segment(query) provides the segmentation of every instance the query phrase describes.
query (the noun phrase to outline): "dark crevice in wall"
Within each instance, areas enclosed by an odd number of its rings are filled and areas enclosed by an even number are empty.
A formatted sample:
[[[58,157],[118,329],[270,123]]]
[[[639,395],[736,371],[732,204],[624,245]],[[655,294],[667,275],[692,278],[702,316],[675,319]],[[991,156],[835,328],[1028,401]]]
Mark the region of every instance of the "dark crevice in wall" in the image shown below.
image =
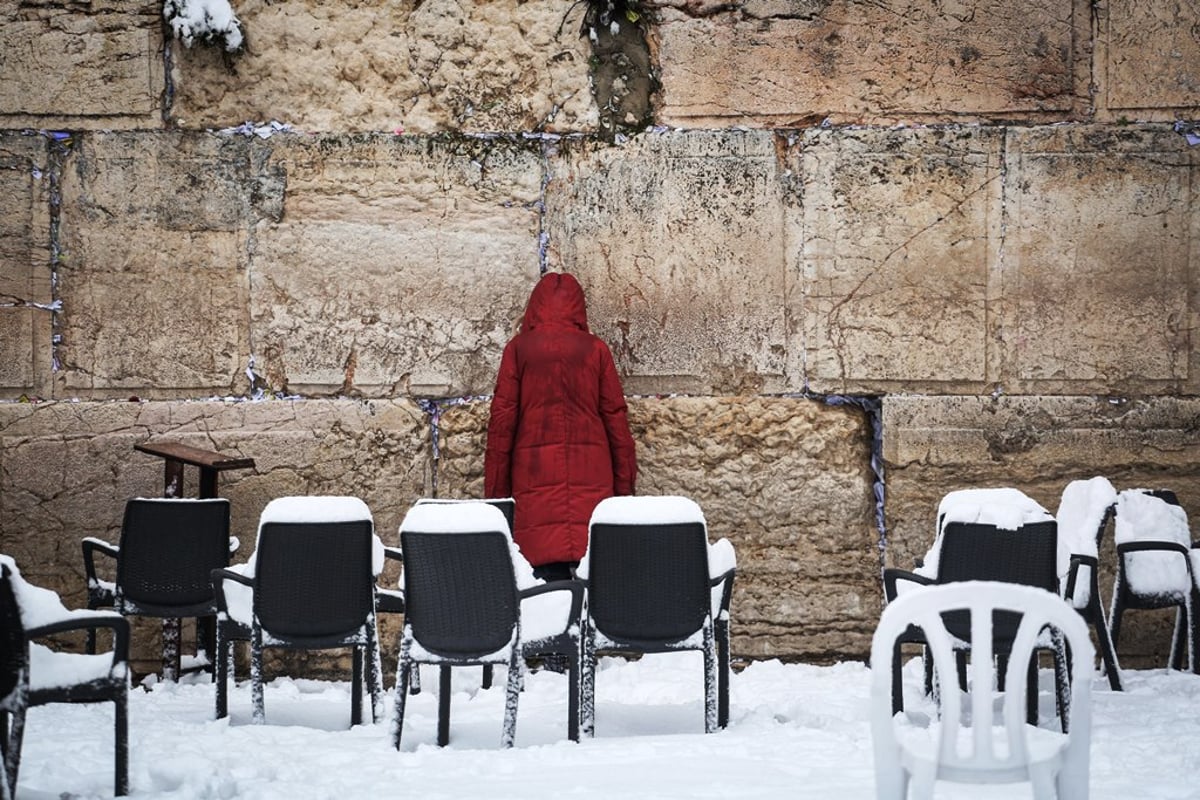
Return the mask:
[[[653,124],[653,97],[660,87],[647,36],[648,14],[635,0],[588,0],[580,32],[589,41],[592,51],[589,65],[592,90],[599,112],[600,135],[609,142],[619,136],[640,131]]]
[[[48,140],[48,172],[47,179],[49,187],[49,240],[52,311],[51,368],[53,373],[60,370],[59,347],[61,340],[61,300],[59,290],[59,273],[64,257],[63,244],[61,238],[62,200],[62,179],[67,167],[67,162],[75,143],[72,133],[49,131],[44,133]]]
[[[161,21],[163,47],[162,55],[164,72],[163,79],[163,89],[161,97],[161,116],[164,126],[171,128],[177,127],[177,123],[173,119],[173,105],[175,90],[172,73],[173,67],[173,33],[165,19]]]

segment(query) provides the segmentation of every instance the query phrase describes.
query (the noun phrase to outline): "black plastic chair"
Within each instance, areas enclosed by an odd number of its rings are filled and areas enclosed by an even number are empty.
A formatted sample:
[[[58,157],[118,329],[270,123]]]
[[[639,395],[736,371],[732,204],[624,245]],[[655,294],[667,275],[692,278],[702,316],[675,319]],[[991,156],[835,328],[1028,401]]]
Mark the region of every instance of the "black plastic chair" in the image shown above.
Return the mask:
[[[1134,490],[1121,491],[1116,507],[1117,536],[1122,540],[1116,544],[1117,560],[1109,619],[1110,637],[1115,650],[1118,646],[1123,616],[1127,610],[1176,609],[1176,619],[1168,665],[1173,669],[1183,669],[1184,654],[1190,654],[1189,670],[1200,672],[1200,660],[1194,656],[1200,648],[1200,632],[1192,599],[1195,592],[1195,579],[1191,572],[1190,535],[1185,515],[1174,492],[1167,490]],[[1178,580],[1174,586],[1139,587],[1135,578],[1138,559],[1156,559],[1161,566],[1173,571]],[[1173,507],[1174,525],[1169,529],[1143,529],[1141,508],[1156,504]]]
[[[114,789],[117,796],[128,795],[128,719],[127,712],[129,677],[128,663],[129,625],[127,620],[115,613],[101,611],[64,613],[28,629],[22,621],[15,583],[22,580],[14,563],[4,557],[0,562],[0,751],[3,755],[5,776],[0,797],[11,798],[16,790],[27,708],[53,703],[84,703],[113,702],[115,708],[114,731],[115,750],[114,767]],[[94,633],[97,628],[109,629],[113,638],[112,660],[103,671],[96,669],[94,663],[83,669],[71,666],[62,671],[87,678],[69,685],[49,685],[38,679],[42,657],[57,662],[76,662],[86,657],[69,653],[34,652],[37,658],[31,658],[32,640],[63,633],[81,631]],[[22,592],[53,592],[24,584]]]
[[[645,654],[699,650],[704,657],[705,733],[711,733],[727,725],[729,710],[729,607],[735,568],[711,577],[706,526],[697,506],[697,520],[665,523],[604,522],[609,516],[605,505],[614,501],[636,518],[638,501],[658,502],[668,498],[634,497],[603,500],[592,517],[586,572],[588,600],[584,646],[582,694],[584,733],[594,736],[595,680],[596,661],[601,651]],[[713,589],[719,592],[718,608],[713,607]]]
[[[899,581],[928,586],[975,580],[1013,583],[1034,586],[1058,594],[1057,561],[1057,523],[1050,520],[1026,524],[1015,530],[1004,530],[992,525],[977,523],[947,522],[942,529],[936,578],[896,569],[885,569],[885,590],[889,602],[897,598]],[[1068,721],[1069,686],[1065,647],[1059,635],[1051,630],[1051,643],[1040,646],[1038,650],[1051,650],[1054,661],[1057,706],[1064,731]],[[903,710],[903,692],[899,649],[903,643],[926,644],[923,632],[914,628],[906,631],[895,643],[897,651],[892,659],[893,714]],[[1019,620],[1017,615],[1001,616],[994,620],[992,650],[1001,662],[1010,654]],[[1029,722],[1036,725],[1038,716],[1036,686],[1037,657],[1029,663],[1027,710]],[[946,628],[958,639],[961,650],[970,648],[969,619],[946,618]],[[966,659],[963,651],[958,658],[958,684],[965,689]],[[925,658],[926,693],[935,690],[930,660]],[[920,591],[915,586],[909,591]]]
[[[332,521],[271,521],[269,505],[260,528],[252,578],[232,569],[214,570],[211,576],[222,609],[218,619],[217,688],[217,716],[223,716],[227,710],[227,685],[232,642],[248,636],[251,643],[251,680],[254,723],[265,723],[263,651],[265,647],[306,650],[353,648],[351,725],[361,724],[364,672],[370,692],[373,722],[381,711],[380,663],[374,605],[373,524],[370,518]],[[252,588],[250,621],[231,613],[227,581]],[[319,498],[298,498],[315,501],[314,513],[319,513]]]
[[[502,746],[512,747],[525,658],[556,653],[569,658],[568,737],[578,741],[580,652],[579,624],[584,590],[580,581],[560,581],[518,588],[511,538],[503,515],[480,501],[473,509],[469,504],[441,505],[418,503],[406,517],[400,531],[405,567],[404,579],[407,608],[398,661],[393,743],[400,748],[407,694],[419,663],[439,666],[439,699],[437,743],[444,747],[449,741],[451,671],[453,667],[502,664],[508,667]],[[522,638],[521,617],[522,601],[556,592],[565,592],[563,625],[529,641]]]
[[[211,672],[211,654],[204,652],[217,608],[210,576],[213,569],[225,567],[236,541],[230,539],[230,505],[227,499],[134,499],[126,502],[119,546],[90,537],[81,541],[88,588],[88,608],[112,608],[124,616],[138,615],[163,618],[163,679],[176,680],[180,662],[180,618],[197,619],[197,660]],[[116,581],[108,582],[99,577],[95,556],[99,554],[115,560]],[[94,652],[94,637],[87,638],[88,653]]]
[[[1097,640],[1105,672],[1112,690],[1122,691],[1119,666],[1113,641],[1110,636],[1098,587],[1099,562],[1097,557],[1076,553],[1071,555],[1069,571],[1062,596],[1074,607],[1093,629]],[[1103,534],[1114,514],[1114,510],[1111,505],[1104,515],[1095,534],[1098,552],[1102,542]],[[1081,580],[1088,582],[1086,603],[1076,603],[1077,587]]]

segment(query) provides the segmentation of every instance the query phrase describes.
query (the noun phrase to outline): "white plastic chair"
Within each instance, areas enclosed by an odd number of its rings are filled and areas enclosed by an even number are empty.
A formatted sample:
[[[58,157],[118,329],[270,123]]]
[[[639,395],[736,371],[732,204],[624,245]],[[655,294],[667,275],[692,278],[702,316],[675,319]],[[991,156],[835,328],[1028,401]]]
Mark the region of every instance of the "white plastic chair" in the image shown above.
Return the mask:
[[[937,779],[966,783],[1009,783],[1030,781],[1035,799],[1086,800],[1089,790],[1090,703],[1093,651],[1085,622],[1069,604],[1050,592],[1033,587],[997,582],[968,581],[932,587],[898,597],[885,608],[872,642],[872,721],[877,799],[900,800],[907,797],[910,780],[916,797],[931,798]],[[1027,725],[1025,704],[1028,667],[1040,631],[1050,625],[1063,633],[1073,653],[1069,734]],[[904,713],[892,715],[891,683],[894,643],[913,624],[923,628],[938,676],[944,676],[940,717],[924,728],[912,723]],[[991,644],[992,619],[995,610],[1017,612],[1023,615],[1007,666],[999,720],[993,690],[995,678]],[[971,628],[970,701],[966,710],[957,689],[955,651],[942,614],[948,611],[969,611]]]

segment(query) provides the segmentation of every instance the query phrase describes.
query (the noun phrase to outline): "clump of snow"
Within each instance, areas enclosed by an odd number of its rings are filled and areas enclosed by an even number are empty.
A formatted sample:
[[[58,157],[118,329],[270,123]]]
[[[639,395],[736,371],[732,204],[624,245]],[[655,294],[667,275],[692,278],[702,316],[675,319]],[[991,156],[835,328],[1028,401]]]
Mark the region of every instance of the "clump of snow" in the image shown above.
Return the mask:
[[[1124,490],[1118,495],[1115,524],[1115,540],[1118,545],[1136,541],[1159,541],[1179,544],[1190,548],[1190,533],[1186,513],[1181,507],[1149,494],[1143,489]],[[1125,576],[1131,588],[1138,594],[1153,595],[1186,594],[1191,588],[1187,559],[1175,552],[1134,552],[1125,555]]]
[[[163,13],[164,18],[176,37],[181,39],[188,48],[196,41],[207,44],[220,45],[226,52],[235,52],[241,49],[244,41],[241,25],[228,0],[164,0]]]
[[[703,513],[698,504],[688,498],[677,496],[617,496],[604,499],[596,506],[591,517],[591,523],[622,525],[637,524],[677,524],[697,522],[704,524],[705,520]]]

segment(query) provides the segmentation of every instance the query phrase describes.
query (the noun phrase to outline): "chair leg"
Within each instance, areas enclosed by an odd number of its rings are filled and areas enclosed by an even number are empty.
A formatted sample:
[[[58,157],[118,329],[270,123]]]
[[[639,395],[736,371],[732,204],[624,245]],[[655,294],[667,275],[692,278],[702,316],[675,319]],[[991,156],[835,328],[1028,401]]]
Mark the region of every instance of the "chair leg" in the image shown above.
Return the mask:
[[[502,747],[510,748],[514,745],[517,714],[519,700],[523,661],[519,647],[513,647],[508,670],[506,693],[505,711],[501,743]]]
[[[251,677],[252,699],[252,721],[255,725],[265,723],[264,693],[263,678],[263,646],[261,629],[256,623],[253,630],[251,646]]]
[[[704,671],[704,685],[705,699],[704,703],[705,717],[705,733],[714,733],[717,729],[717,662],[714,638],[711,625],[706,627],[704,634],[703,653]]]
[[[1174,670],[1183,670],[1184,656],[1188,648],[1189,633],[1187,621],[1188,615],[1185,606],[1180,605],[1176,610],[1175,622],[1173,626],[1170,654],[1168,660],[1168,668]]]
[[[115,752],[114,756],[115,788],[115,796],[126,796],[129,792],[129,780],[128,715],[128,689],[124,685],[121,691],[115,699]]]
[[[452,678],[450,665],[441,664],[439,668],[438,722],[437,743],[440,748],[448,745],[449,737],[450,703],[452,690],[451,686]]]
[[[576,640],[569,657],[568,680],[568,738],[575,743],[580,740],[580,699],[581,661],[580,642]]]
[[[728,620],[718,620],[716,624],[716,632],[718,683],[718,716],[717,723],[718,727],[724,729],[728,724],[729,718],[730,662],[730,638]]]
[[[1027,710],[1027,723],[1036,726],[1038,722],[1038,658],[1036,649],[1030,657],[1028,668],[1026,700]]]
[[[1109,629],[1106,623],[1097,591],[1097,586],[1093,582],[1092,595],[1086,615],[1093,628],[1100,647],[1102,662],[1110,687],[1114,691],[1122,691],[1119,666],[1117,661],[1114,643],[1109,634]]]
[[[583,656],[581,668],[580,691],[580,722],[582,735],[589,737],[594,737],[595,697],[595,681],[596,653],[594,637],[590,628],[585,622],[585,628],[582,634]]]
[[[355,645],[352,649],[351,701],[351,726],[362,725],[362,706],[364,659],[363,646]]]
[[[1121,566],[1118,561],[1117,570],[1117,575],[1115,579],[1109,617],[1109,632],[1114,654],[1119,652],[1119,638],[1121,630],[1121,622],[1124,611],[1123,592]]]
[[[1071,689],[1069,681],[1069,667],[1071,656],[1068,650],[1065,638],[1060,631],[1055,631],[1051,634],[1053,642],[1053,664],[1054,668],[1056,708],[1060,721],[1061,729],[1064,734],[1069,733],[1071,693]]]
[[[891,683],[892,713],[893,717],[904,710],[903,680],[902,671],[902,643],[898,641],[893,644],[893,652],[891,662]]]
[[[162,618],[162,679],[167,682],[177,682],[180,674],[180,658],[181,620],[177,618]]]
[[[392,735],[394,747],[399,751],[400,747],[404,714],[409,685],[411,666],[406,652],[402,652],[398,660],[397,676],[395,692],[394,713],[392,725]]]
[[[216,637],[214,671],[215,691],[215,719],[225,718],[228,714],[228,682],[232,669],[232,649],[230,643],[222,634],[218,626]]]
[[[485,664],[482,668],[482,677],[481,688],[486,689],[484,690],[492,688],[494,677],[494,668],[492,664]]]
[[[15,796],[18,777],[25,722],[26,707],[22,706],[12,713],[11,729],[7,728],[2,732],[6,741],[4,763],[5,781],[7,792],[9,798]]]
[[[368,646],[370,659],[367,665],[367,677],[371,700],[372,723],[377,723],[384,712],[383,707],[383,684],[381,655],[377,632],[370,629],[368,633],[369,642]]]

